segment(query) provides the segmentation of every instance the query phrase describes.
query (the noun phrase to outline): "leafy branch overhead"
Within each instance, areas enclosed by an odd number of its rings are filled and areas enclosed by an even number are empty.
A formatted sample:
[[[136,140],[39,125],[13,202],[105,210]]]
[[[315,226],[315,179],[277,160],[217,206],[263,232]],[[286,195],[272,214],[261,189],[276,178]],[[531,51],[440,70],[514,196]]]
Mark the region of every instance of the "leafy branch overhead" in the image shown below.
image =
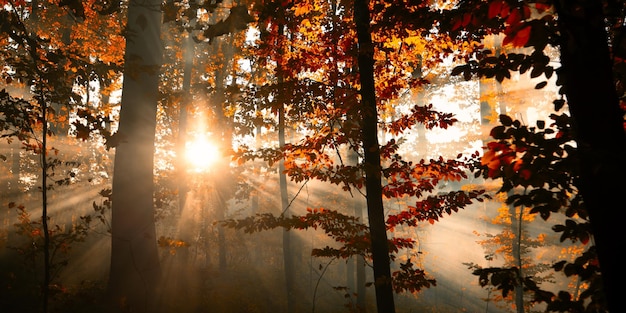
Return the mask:
[[[248,8],[244,5],[237,5],[230,8],[228,16],[214,23],[197,23],[188,31],[200,31],[201,35],[194,36],[194,39],[197,43],[205,41],[212,43],[215,38],[247,29],[249,24],[256,21],[249,13]],[[167,1],[161,6],[164,13],[163,22],[166,23],[170,22],[191,21],[199,20],[198,15],[199,10],[204,10],[207,12],[213,12],[222,8],[222,1],[204,1],[196,3],[195,1],[187,3],[171,1]]]

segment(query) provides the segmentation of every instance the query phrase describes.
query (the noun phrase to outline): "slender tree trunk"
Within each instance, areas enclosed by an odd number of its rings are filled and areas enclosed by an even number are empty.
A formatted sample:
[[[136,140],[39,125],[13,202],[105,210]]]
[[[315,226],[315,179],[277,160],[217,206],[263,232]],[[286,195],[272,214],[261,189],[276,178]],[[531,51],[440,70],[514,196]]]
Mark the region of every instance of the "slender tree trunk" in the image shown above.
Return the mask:
[[[47,313],[50,293],[51,273],[51,259],[50,236],[48,222],[49,222],[48,211],[48,197],[47,176],[48,164],[47,159],[48,137],[48,122],[47,118],[48,108],[48,104],[45,100],[45,96],[41,96],[42,124],[43,124],[42,135],[42,151],[40,151],[40,155],[42,199],[42,214],[41,221],[44,240],[43,246],[44,260],[44,280],[42,285],[43,313]]]
[[[295,312],[294,271],[294,265],[292,248],[291,243],[291,232],[284,230],[283,233],[283,248],[284,270],[287,295],[287,312]],[[290,217],[289,200],[285,170],[284,160],[281,160],[278,165],[279,177],[280,192],[282,215],[286,217]],[[282,104],[279,110],[279,147],[285,147],[285,118],[284,107]]]
[[[357,312],[366,312],[366,277],[365,273],[366,267],[365,261],[363,257],[359,256],[356,261],[356,265],[357,269],[356,268],[357,298]]]
[[[515,265],[518,269],[520,277],[524,277],[522,266],[522,239],[523,211],[523,207],[520,207],[519,213],[517,213],[515,207],[513,205],[509,205],[509,212],[511,216],[511,229],[514,236],[512,243],[512,253],[515,263]],[[515,304],[517,313],[524,313],[523,286],[519,285],[514,288],[515,296]]]
[[[258,186],[253,186],[254,190],[252,194],[251,205],[251,215],[255,215],[259,212],[260,204],[259,206],[260,192],[261,187],[257,185]],[[250,249],[251,264],[258,264],[261,260],[261,253],[256,249]],[[261,126],[257,125],[255,131],[255,149],[259,150],[261,147]],[[253,247],[256,247],[262,244],[258,236],[253,236],[251,237]],[[253,173],[260,174],[260,166],[254,164]]]
[[[349,281],[351,285],[349,285],[351,292],[356,292],[356,300],[353,309],[356,312],[365,312],[366,283],[365,280],[365,264],[362,256],[355,256],[350,262],[352,268],[352,272],[356,273],[356,277],[350,277]],[[354,216],[363,221],[363,203],[356,193],[352,201],[354,212]],[[358,166],[358,154],[354,151],[350,150],[348,153],[348,159],[351,166]]]
[[[619,106],[612,70],[612,63],[609,52],[602,8],[602,2],[588,0],[568,1],[560,0],[555,2],[561,37],[560,50],[561,63],[560,76],[573,120],[577,147],[580,154],[581,176],[580,191],[583,197],[590,219],[610,313],[623,310],[623,283],[626,279],[626,271],[620,253],[626,249],[626,242],[618,237],[619,230],[623,228],[623,220],[621,210],[622,196],[626,187],[626,144],[623,113]]]
[[[188,227],[191,225],[197,225],[190,209],[186,209],[189,190],[188,181],[186,157],[185,159],[187,137],[188,119],[188,108],[194,99],[191,90],[191,81],[195,51],[195,47],[190,32],[183,40],[182,46],[184,67],[183,70],[183,80],[182,87],[183,93],[181,100],[179,112],[176,163],[178,194],[178,226],[178,234],[181,240],[188,243],[193,242],[195,227]],[[191,254],[190,249],[181,249],[180,255],[181,267],[191,266]],[[176,281],[184,283],[179,277]]]
[[[182,88],[183,92],[182,103],[181,101],[179,112],[178,142],[177,165],[178,171],[179,213],[181,213],[185,206],[188,191],[185,156],[185,148],[187,137],[188,104],[192,102],[193,98],[191,92],[191,73],[193,69],[193,59],[195,54],[193,41],[189,33],[183,41],[183,53],[184,63],[183,84]]]
[[[377,308],[379,313],[391,313],[395,312],[390,265],[389,246],[386,230],[385,216],[382,198],[382,187],[381,182],[382,174],[380,150],[377,134],[377,122],[378,118],[377,111],[374,78],[374,48],[369,27],[370,22],[369,5],[367,0],[357,0],[354,4],[354,18],[356,25],[359,49],[358,54],[358,60],[361,88],[362,139],[363,143],[366,183],[367,205],[371,240]]]
[[[152,0],[142,1],[133,0],[129,2],[124,77],[118,135],[120,142],[116,149],[113,183],[111,228],[112,242],[110,273],[108,289],[114,311],[118,311],[120,307],[135,312],[155,312],[154,303],[157,284],[160,278],[160,268],[156,240],[153,199],[153,162],[160,65],[162,61],[162,46],[160,38],[161,16],[160,1]]]
[[[216,55],[220,53],[223,55],[222,61],[222,65],[215,73],[215,93],[213,97],[213,102],[215,112],[218,118],[218,132],[222,147],[227,148],[231,146],[232,138],[232,124],[229,119],[224,113],[224,105],[226,100],[225,93],[225,81],[229,67],[229,63],[233,61],[233,52],[232,48],[233,42],[233,35],[230,34],[220,38],[217,42],[213,43]],[[219,171],[225,171],[217,178],[223,181],[221,183],[216,181],[217,198],[218,202],[217,211],[217,219],[222,221],[225,217],[227,208],[227,200],[231,197],[230,192],[230,185],[233,179],[227,163],[225,164],[217,164]],[[219,267],[222,271],[226,269],[227,265],[227,247],[224,227],[218,227],[218,241]]]
[[[288,230],[283,230],[283,259],[284,265],[285,285],[287,296],[287,313],[295,312],[295,305],[296,301],[295,296],[294,266],[293,255],[291,240],[291,234]],[[284,85],[285,78],[282,68],[282,64],[277,65],[278,98],[278,134],[279,148],[283,148],[286,144],[285,139],[285,108],[288,97]],[[291,214],[289,208],[289,199],[285,169],[284,160],[280,160],[278,166],[279,183],[281,204],[281,215],[288,218]],[[284,53],[285,49],[283,45],[284,25],[278,24],[278,33],[280,42],[279,53]]]

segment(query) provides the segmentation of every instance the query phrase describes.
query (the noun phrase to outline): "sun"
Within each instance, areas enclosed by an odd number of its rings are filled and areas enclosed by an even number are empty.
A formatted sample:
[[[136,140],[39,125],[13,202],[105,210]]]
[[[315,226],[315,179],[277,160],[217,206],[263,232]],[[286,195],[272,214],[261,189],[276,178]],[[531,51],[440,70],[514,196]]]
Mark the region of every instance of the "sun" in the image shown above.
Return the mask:
[[[185,150],[185,157],[189,170],[197,172],[209,172],[221,157],[221,155],[218,146],[216,145],[203,135],[199,135],[186,143]]]

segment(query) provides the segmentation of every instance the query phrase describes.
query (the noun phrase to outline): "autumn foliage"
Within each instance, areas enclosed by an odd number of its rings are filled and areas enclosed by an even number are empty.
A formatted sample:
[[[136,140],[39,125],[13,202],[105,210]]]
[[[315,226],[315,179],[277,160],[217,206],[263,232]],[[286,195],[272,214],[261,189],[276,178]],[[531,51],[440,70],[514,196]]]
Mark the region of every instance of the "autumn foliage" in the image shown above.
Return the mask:
[[[569,82],[548,50],[558,48],[565,35],[559,27],[558,4],[551,1],[471,0],[457,2],[404,0],[370,2],[372,51],[360,51],[352,1],[241,1],[166,1],[161,5],[165,63],[158,73],[156,68],[129,69],[123,57],[128,37],[125,17],[128,7],[122,2],[93,0],[44,1],[0,0],[0,59],[4,63],[0,75],[0,138],[8,142],[19,141],[24,151],[49,158],[53,167],[42,175],[54,175],[54,166],[75,166],[55,159],[60,150],[45,146],[43,139],[55,136],[97,144],[108,152],[126,139],[116,133],[118,105],[112,100],[120,89],[125,67],[129,76],[144,71],[161,74],[158,114],[160,131],[155,151],[165,156],[157,172],[155,202],[162,216],[176,216],[175,199],[186,192],[172,181],[185,178],[181,171],[174,174],[177,141],[188,133],[183,116],[205,116],[208,126],[202,130],[215,136],[229,158],[215,172],[225,182],[214,188],[219,195],[222,216],[212,216],[213,225],[254,233],[280,228],[287,230],[321,230],[334,244],[311,249],[313,257],[372,260],[372,240],[366,219],[346,210],[346,201],[365,198],[366,172],[372,171],[364,156],[376,151],[381,160],[380,179],[384,202],[401,201],[401,207],[384,215],[391,261],[400,262],[392,276],[394,292],[416,293],[437,283],[417,262],[397,260],[400,253],[417,247],[415,238],[399,234],[398,230],[437,222],[496,195],[507,195],[503,203],[551,223],[556,214],[563,219],[551,227],[561,240],[581,244],[585,249],[574,261],[564,260],[552,264],[550,269],[567,277],[578,276],[585,286],[580,294],[545,290],[537,277],[522,275],[519,267],[472,268],[479,284],[499,290],[504,298],[519,287],[532,294],[534,303],[544,303],[549,311],[576,312],[605,309],[598,257],[587,211],[581,195],[581,155],[566,98]],[[547,88],[556,79],[556,91],[551,119],[531,125],[502,113],[484,141],[484,150],[452,157],[421,155],[403,150],[412,131],[446,130],[457,126],[461,118],[409,95],[419,95],[435,85],[485,79],[501,83],[523,74],[535,80],[534,89]],[[256,186],[245,175],[272,176],[280,163],[293,185],[305,186],[314,181],[326,184],[345,202],[330,202],[308,207],[300,215],[258,211],[249,216],[226,216],[228,201],[250,202]],[[623,10],[607,4],[606,28],[609,32],[616,90],[623,95],[626,54],[622,40]],[[69,244],[83,241],[92,217],[106,223],[106,206],[94,204],[96,215],[86,215],[79,227],[64,233],[60,227],[50,230],[54,248],[63,253],[70,250]],[[377,116],[368,116],[363,104],[360,58],[364,52],[372,59]],[[19,234],[39,243],[43,232],[21,205],[9,204],[20,212]],[[157,244],[173,255],[191,245],[170,235],[159,237]],[[364,147],[363,133],[368,120],[373,120],[382,141],[378,147]],[[68,176],[53,181],[61,187],[75,181],[76,172],[68,171]],[[501,183],[493,194],[480,184],[486,181]],[[485,39],[498,37],[497,48],[485,45]],[[274,137],[280,131],[288,141],[280,145]],[[39,251],[23,250],[30,258]],[[109,191],[99,194],[110,201]]]

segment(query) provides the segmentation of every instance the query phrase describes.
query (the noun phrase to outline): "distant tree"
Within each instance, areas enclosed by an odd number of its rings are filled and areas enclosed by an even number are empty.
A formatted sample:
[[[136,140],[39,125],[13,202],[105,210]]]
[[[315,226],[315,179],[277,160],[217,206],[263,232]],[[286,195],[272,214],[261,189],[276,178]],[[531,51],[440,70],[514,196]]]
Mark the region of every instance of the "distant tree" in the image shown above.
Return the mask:
[[[525,207],[517,207],[503,203],[498,210],[498,215],[488,221],[490,224],[502,226],[502,231],[495,234],[479,234],[485,238],[477,242],[484,248],[486,253],[485,258],[490,261],[500,258],[503,266],[520,268],[523,276],[532,276],[539,283],[547,281],[552,275],[543,273],[551,269],[551,264],[545,263],[540,263],[534,259],[533,249],[544,247],[546,243],[546,234],[541,233],[532,238],[528,229],[537,216],[530,213],[531,208]],[[514,302],[517,312],[528,312],[533,305],[532,301],[528,296],[524,297],[525,292],[523,286],[516,286],[512,297],[503,298],[501,294],[494,295],[494,300],[506,301],[507,305]],[[505,203],[507,195],[502,193],[495,197]],[[471,269],[481,269],[477,264],[467,263]]]
[[[479,281],[482,286],[492,285],[501,291],[504,298],[514,289],[522,287],[533,295],[533,301],[538,303],[545,302],[549,310],[561,312],[573,311],[577,312],[589,307],[604,313],[605,305],[595,250],[590,241],[591,236],[588,216],[576,184],[579,180],[578,153],[572,144],[573,140],[569,116],[552,114],[552,124],[548,128],[545,121],[539,121],[536,127],[525,126],[519,121],[503,115],[500,118],[502,125],[495,127],[490,134],[495,140],[488,144],[477,173],[486,178],[501,178],[503,183],[499,191],[508,193],[506,203],[510,205],[530,207],[529,214],[538,215],[544,220],[548,220],[553,214],[565,214],[565,224],[555,224],[551,229],[560,234],[560,241],[570,240],[586,245],[586,249],[574,262],[558,261],[550,266],[556,272],[560,272],[567,277],[578,276],[585,282],[585,290],[574,295],[564,290],[557,295],[542,288],[542,278],[520,271],[519,264],[494,268],[477,268],[473,273],[479,276]],[[515,192],[522,189],[526,192]]]

